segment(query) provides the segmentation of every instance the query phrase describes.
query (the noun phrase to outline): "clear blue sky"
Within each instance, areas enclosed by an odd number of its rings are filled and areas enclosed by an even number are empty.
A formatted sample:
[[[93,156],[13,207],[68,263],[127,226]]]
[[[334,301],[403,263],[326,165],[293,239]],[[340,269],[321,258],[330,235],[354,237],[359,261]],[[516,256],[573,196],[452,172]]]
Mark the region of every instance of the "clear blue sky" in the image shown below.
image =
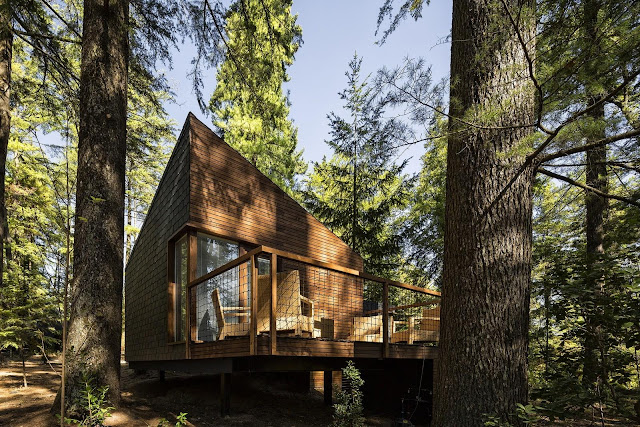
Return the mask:
[[[384,66],[392,68],[400,64],[405,57],[422,57],[432,66],[434,82],[446,76],[449,69],[450,44],[440,42],[449,34],[451,25],[451,1],[433,0],[423,11],[423,17],[416,22],[411,19],[405,20],[381,47],[374,43],[379,39],[375,34],[378,11],[383,0],[294,0],[292,12],[298,14],[298,22],[302,29],[304,42],[296,54],[295,60],[289,71],[291,79],[284,88],[290,91],[291,117],[298,128],[299,148],[304,149],[304,158],[308,161],[319,161],[325,154],[330,156],[330,150],[324,142],[329,132],[327,114],[332,111],[339,113],[342,107],[338,94],[346,85],[345,71],[355,51],[363,58],[363,74],[372,73]],[[190,110],[209,125],[212,121],[200,112],[190,82],[186,77],[194,49],[186,44],[174,56],[174,69],[166,73],[176,96],[177,104],[167,104],[167,110],[180,128]],[[403,153],[403,157],[412,157],[408,170],[415,173],[419,168],[419,159],[423,146],[416,146]],[[210,70],[205,79],[205,100],[209,97],[215,85],[215,70]]]

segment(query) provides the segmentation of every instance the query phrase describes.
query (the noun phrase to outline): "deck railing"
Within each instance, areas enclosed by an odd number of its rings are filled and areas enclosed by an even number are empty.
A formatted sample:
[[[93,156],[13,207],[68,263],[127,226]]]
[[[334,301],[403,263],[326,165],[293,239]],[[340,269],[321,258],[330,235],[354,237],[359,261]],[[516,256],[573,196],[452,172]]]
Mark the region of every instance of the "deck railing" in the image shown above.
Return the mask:
[[[189,306],[187,317],[187,357],[189,357],[189,346],[195,343],[229,340],[239,337],[249,337],[249,354],[258,354],[258,337],[268,337],[268,354],[277,354],[277,337],[284,336],[317,340],[380,343],[383,357],[388,357],[390,345],[438,345],[440,313],[439,307],[440,292],[389,280],[352,269],[264,246],[261,246],[190,282],[187,287]]]

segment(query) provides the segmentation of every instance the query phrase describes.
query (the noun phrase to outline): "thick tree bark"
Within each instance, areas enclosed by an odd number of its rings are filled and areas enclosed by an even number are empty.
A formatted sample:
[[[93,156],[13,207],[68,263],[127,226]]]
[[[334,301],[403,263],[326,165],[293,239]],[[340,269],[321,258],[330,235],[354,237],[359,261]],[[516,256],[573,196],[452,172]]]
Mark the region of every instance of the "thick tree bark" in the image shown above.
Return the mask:
[[[10,132],[10,100],[11,78],[12,46],[13,38],[11,28],[11,12],[9,0],[0,0],[0,204],[0,287],[3,287],[4,257],[5,243],[8,237],[8,227],[7,214],[5,200],[5,182],[6,162]]]
[[[119,402],[120,386],[120,353],[122,326],[122,310],[126,133],[128,44],[128,0],[84,0],[84,10],[80,94],[79,135],[74,258],[73,263],[74,273],[72,286],[68,338],[67,394],[72,402],[82,389],[81,378],[84,373],[93,378],[98,386],[109,386],[109,397],[112,403]]]
[[[587,286],[591,292],[585,293],[588,302],[593,308],[586,317],[585,353],[583,375],[583,384],[588,387],[594,387],[599,376],[603,381],[607,380],[605,359],[607,351],[604,346],[599,317],[602,307],[598,304],[603,292],[602,267],[602,258],[604,254],[604,222],[608,205],[607,199],[591,192],[586,192],[585,197],[586,219],[586,246]],[[586,185],[607,194],[607,171],[606,167],[607,153],[606,145],[586,151]],[[599,43],[597,28],[597,17],[600,6],[598,0],[587,0],[584,5],[586,48],[596,50]],[[601,102],[601,96],[591,87],[599,85],[588,82],[585,86],[587,90],[588,103],[593,104]],[[604,103],[592,110],[588,116],[596,122],[604,123],[605,115]],[[589,143],[606,137],[605,129],[602,125],[590,137]],[[589,77],[597,77],[597,71],[593,69],[597,65],[588,63],[587,68]]]
[[[434,397],[434,426],[482,426],[486,414],[517,422],[514,418],[517,403],[526,403],[528,397],[527,368],[532,232],[532,184],[534,168],[528,165],[515,181],[489,210],[490,205],[524,162],[525,140],[533,128],[511,127],[535,123],[533,84],[529,78],[525,54],[501,1],[489,0],[461,0],[453,2],[449,134],[448,138],[445,235],[440,360]],[[504,0],[518,21],[521,33],[530,53],[535,52],[534,37],[533,1]],[[483,128],[462,124],[456,117],[478,124],[483,123]]]

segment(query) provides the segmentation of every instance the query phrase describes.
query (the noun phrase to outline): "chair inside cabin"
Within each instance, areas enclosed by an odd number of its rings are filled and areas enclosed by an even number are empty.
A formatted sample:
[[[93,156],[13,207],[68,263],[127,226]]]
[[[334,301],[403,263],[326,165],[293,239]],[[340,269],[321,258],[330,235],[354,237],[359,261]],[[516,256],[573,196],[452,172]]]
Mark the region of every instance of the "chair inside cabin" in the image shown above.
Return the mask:
[[[248,335],[249,331],[249,323],[240,318],[241,321],[237,323],[231,323],[226,320],[224,316],[231,317],[245,317],[249,315],[249,307],[226,307],[222,306],[220,296],[219,289],[215,288],[211,294],[211,297],[217,321],[217,340],[222,340],[227,337]]]
[[[276,332],[288,332],[298,336],[307,334],[313,337],[314,327],[314,302],[301,294],[300,273],[297,269],[289,271],[277,273],[277,282],[276,293],[277,297],[276,308]],[[270,326],[271,277],[267,274],[258,276],[258,306],[257,317],[258,333],[269,332]]]

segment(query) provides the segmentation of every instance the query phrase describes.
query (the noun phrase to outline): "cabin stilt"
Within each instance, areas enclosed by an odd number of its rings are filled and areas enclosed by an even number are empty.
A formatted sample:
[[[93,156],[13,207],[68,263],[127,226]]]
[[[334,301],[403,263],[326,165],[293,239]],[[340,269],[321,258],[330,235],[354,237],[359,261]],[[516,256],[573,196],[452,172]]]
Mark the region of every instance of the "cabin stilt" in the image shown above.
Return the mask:
[[[333,403],[332,395],[333,387],[332,380],[333,378],[332,371],[324,371],[324,385],[323,389],[324,397],[324,403],[327,405],[332,405]]]
[[[230,415],[231,391],[231,373],[221,373],[220,376],[220,412],[222,417]]]

